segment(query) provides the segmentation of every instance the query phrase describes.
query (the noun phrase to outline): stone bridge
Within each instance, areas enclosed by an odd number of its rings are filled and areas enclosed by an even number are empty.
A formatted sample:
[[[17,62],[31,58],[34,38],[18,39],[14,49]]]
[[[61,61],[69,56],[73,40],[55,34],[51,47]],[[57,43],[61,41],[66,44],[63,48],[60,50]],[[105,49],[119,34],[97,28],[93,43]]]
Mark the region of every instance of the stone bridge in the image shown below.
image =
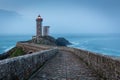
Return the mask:
[[[28,50],[33,52],[33,54],[28,54],[26,55],[13,58],[7,59],[0,61],[0,80],[120,80],[120,61],[112,58],[111,57],[98,54],[83,50],[74,48],[64,47],[43,46],[42,46],[34,44],[22,43],[18,43],[17,45],[18,47],[22,47],[23,49],[28,51]]]
[[[22,47],[24,51],[28,53],[31,52],[31,53],[39,51],[51,49],[55,47],[56,46],[51,46],[39,45],[31,43],[21,43],[19,42],[15,45],[18,47]]]

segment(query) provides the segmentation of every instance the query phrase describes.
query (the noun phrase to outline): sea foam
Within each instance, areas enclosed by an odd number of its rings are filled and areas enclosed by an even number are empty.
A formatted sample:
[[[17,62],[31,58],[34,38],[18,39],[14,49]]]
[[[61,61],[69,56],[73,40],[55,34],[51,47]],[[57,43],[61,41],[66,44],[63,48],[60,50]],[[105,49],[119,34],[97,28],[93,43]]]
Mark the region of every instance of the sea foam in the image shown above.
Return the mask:
[[[11,46],[7,48],[3,51],[6,52],[13,48],[15,46]]]

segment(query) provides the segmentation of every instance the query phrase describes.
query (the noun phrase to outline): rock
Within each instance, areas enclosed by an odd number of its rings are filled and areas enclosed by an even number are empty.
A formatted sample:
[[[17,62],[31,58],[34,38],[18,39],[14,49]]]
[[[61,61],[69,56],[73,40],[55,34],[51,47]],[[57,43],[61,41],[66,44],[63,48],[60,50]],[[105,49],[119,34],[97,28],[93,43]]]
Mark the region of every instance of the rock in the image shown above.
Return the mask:
[[[69,41],[62,37],[55,39],[54,37],[50,36],[44,36],[40,38],[39,43],[40,44],[46,45],[59,46],[66,46],[71,44]]]
[[[4,59],[10,56],[8,55],[10,54],[5,53],[1,53],[3,54],[0,54],[0,60]]]
[[[57,46],[66,46],[71,44],[69,41],[62,37],[58,38],[57,37],[56,42]]]
[[[39,38],[39,42],[37,43],[36,41],[37,44],[41,44],[46,45],[56,46],[56,39],[51,36],[44,36]]]
[[[62,37],[55,39],[54,37],[50,36],[42,36],[41,38],[40,36],[38,42],[35,38],[35,40],[33,40],[33,43],[46,45],[57,46],[66,46],[71,44],[69,41]],[[30,43],[30,40],[29,41]]]

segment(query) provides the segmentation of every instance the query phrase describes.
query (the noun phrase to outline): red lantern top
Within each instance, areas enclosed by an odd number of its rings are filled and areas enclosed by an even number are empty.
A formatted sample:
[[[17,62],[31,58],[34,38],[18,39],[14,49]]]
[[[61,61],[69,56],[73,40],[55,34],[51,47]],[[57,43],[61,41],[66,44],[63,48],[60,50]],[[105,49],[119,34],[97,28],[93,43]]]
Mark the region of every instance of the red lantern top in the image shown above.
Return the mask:
[[[43,21],[43,20],[39,14],[36,20],[39,21],[37,20]]]

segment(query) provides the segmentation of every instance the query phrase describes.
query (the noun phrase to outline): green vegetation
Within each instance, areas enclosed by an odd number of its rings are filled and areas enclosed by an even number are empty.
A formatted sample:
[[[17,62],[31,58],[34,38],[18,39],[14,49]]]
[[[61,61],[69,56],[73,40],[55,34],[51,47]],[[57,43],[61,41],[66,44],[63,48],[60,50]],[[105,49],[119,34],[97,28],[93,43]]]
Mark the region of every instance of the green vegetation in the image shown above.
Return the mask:
[[[22,55],[26,54],[25,53],[22,48],[19,48],[17,46],[11,54],[10,57],[14,57]]]

